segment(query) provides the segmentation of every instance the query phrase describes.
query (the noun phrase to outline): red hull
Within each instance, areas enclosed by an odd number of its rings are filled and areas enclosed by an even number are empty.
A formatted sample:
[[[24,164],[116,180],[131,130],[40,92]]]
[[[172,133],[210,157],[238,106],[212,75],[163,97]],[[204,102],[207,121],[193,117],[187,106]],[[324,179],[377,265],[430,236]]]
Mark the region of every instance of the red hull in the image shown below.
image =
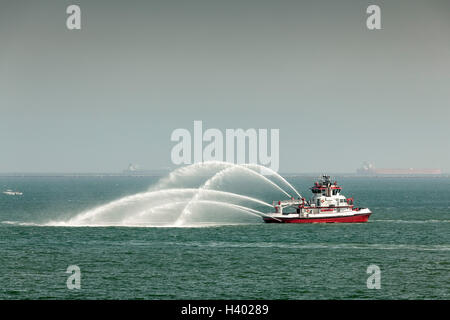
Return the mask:
[[[315,218],[278,218],[264,217],[264,222],[269,223],[360,223],[367,222],[371,214],[372,213],[366,213],[364,214],[357,214],[350,216],[337,217]]]

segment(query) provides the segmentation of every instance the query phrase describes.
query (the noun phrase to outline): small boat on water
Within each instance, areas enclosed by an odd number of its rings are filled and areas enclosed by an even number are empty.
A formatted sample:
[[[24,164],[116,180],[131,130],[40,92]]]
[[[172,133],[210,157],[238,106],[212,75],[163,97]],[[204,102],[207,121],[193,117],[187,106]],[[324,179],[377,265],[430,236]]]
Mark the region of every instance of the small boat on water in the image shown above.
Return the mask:
[[[19,195],[23,195],[23,193],[18,191],[14,191],[10,189],[7,190],[2,193],[6,195],[11,195],[15,196]]]
[[[356,223],[367,222],[372,212],[367,208],[360,208],[354,207],[353,198],[347,198],[340,193],[342,189],[336,181],[332,183],[329,176],[324,175],[320,181],[317,181],[311,189],[313,195],[309,202],[303,198],[274,202],[275,212],[267,215],[263,217],[265,223]]]

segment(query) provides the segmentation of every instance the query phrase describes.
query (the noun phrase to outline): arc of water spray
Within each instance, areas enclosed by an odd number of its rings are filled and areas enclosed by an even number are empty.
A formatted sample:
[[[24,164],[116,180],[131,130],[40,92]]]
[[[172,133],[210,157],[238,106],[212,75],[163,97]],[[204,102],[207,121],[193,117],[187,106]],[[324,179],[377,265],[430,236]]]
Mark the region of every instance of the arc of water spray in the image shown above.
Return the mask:
[[[292,196],[289,194],[275,183],[267,178],[261,174],[244,166],[224,162],[220,164],[227,164],[229,166],[223,169],[216,173],[205,182],[198,190],[199,191],[192,199],[192,201],[188,202],[186,206],[183,210],[180,216],[175,223],[181,224],[183,221],[185,215],[189,212],[189,208],[192,202],[197,200],[200,194],[203,190],[207,189],[212,182],[219,177],[223,176],[227,171],[238,169],[242,169],[251,174],[255,175],[260,178],[272,185],[285,194],[290,198]]]
[[[131,221],[133,218],[136,219],[136,217],[141,217],[145,215],[151,213],[156,211],[154,210],[159,210],[163,209],[168,208],[179,205],[184,204],[190,200],[187,200],[183,201],[178,201],[155,206],[147,210],[142,211],[137,214],[132,216],[133,217],[129,217],[122,221],[124,224],[128,223],[132,223]]]
[[[199,192],[193,197],[192,201],[187,203],[176,223],[181,224],[185,216],[189,210],[190,205],[193,201],[197,200],[201,192],[205,189],[207,189],[212,182],[219,177],[223,176],[227,171],[235,170],[236,168],[240,168],[246,170],[246,172],[250,173],[257,176],[275,187],[284,193],[289,197],[292,197],[280,187],[272,181],[268,179],[261,174],[247,168],[243,166],[230,163],[222,162],[221,163],[213,162],[216,164],[223,164],[228,167],[221,170],[215,174],[210,178],[199,188]]]
[[[247,172],[254,175],[259,178],[263,179],[266,182],[270,184],[289,197],[291,197],[292,196],[275,183],[260,173],[241,165],[236,165],[232,164],[230,167],[223,169],[215,174],[215,175],[207,180],[200,189],[207,189],[210,184],[216,179],[224,175],[227,171],[231,171],[237,169],[242,169]]]
[[[192,202],[191,200],[186,200],[184,201],[179,201],[161,205],[154,207],[149,210],[143,211],[133,217],[135,218],[137,216],[141,217],[153,212],[156,210],[160,210],[165,208],[169,208],[171,207],[189,202],[196,204],[197,203],[201,203],[219,205],[229,207],[240,210],[258,217],[269,216],[262,212],[254,209],[243,206],[219,201],[207,200],[196,200]],[[127,222],[133,223],[130,221],[131,217],[122,222],[124,223]],[[179,226],[181,224],[174,224]]]
[[[129,203],[157,195],[160,193],[177,194],[187,192],[195,194],[193,198],[189,200],[187,204],[184,208],[181,215],[178,217],[177,222],[181,223],[188,209],[190,204],[196,201],[208,201],[206,200],[199,200],[200,193],[206,191],[219,194],[231,196],[247,200],[254,201],[267,206],[272,207],[271,205],[258,199],[236,194],[234,193],[208,189],[212,182],[216,179],[221,176],[229,170],[233,170],[240,168],[251,174],[255,175],[260,178],[269,183],[288,196],[292,197],[278,185],[264,176],[260,173],[249,168],[255,167],[258,168],[263,168],[270,171],[286,184],[300,196],[300,194],[283,178],[277,173],[270,169],[256,164],[238,165],[232,163],[216,161],[209,161],[211,162],[197,163],[187,167],[180,168],[171,173],[166,179],[169,181],[178,175],[178,173],[188,171],[193,168],[209,165],[213,165],[222,168],[206,181],[203,184],[200,188],[194,188],[190,189],[184,188],[178,188],[154,190],[125,197],[107,204],[81,213],[65,222],[67,224],[78,224],[86,219],[90,219],[111,209],[114,209]],[[212,203],[222,203],[223,206],[227,203],[216,201],[216,202],[208,200]],[[247,209],[247,211],[252,209],[233,204],[229,204]],[[258,211],[260,214],[264,214]]]
[[[266,202],[259,199],[247,196],[225,191],[209,189],[202,189],[202,192],[205,192],[220,195],[228,196],[238,198],[242,200],[245,200],[252,201],[259,204],[269,207],[273,207],[272,205]],[[199,189],[190,189],[194,191],[199,191]]]
[[[203,203],[209,203],[218,205],[222,205],[234,207],[238,209],[241,209],[248,212],[258,216],[260,217],[264,216],[269,217],[268,215],[260,211],[250,208],[247,207],[234,204],[231,204],[223,202],[218,201],[204,200],[197,200],[198,202]]]
[[[194,195],[198,193],[199,190],[196,188],[176,188],[172,189],[166,189],[155,191],[151,191],[143,193],[139,193],[134,195],[128,196],[122,198],[105,205],[92,209],[88,211],[84,212],[69,220],[68,223],[77,224],[81,221],[88,219],[106,211],[110,209],[113,209],[137,200],[143,200],[163,194],[166,195],[175,194],[177,195],[186,193]],[[213,195],[217,195],[230,197],[242,200],[250,201],[269,207],[273,207],[268,203],[263,201],[256,198],[251,197],[230,192],[223,191],[217,190],[204,190],[201,192],[206,192]],[[133,215],[127,219],[131,219],[136,216]]]
[[[212,166],[212,165],[220,167],[218,170],[222,170],[225,165],[227,167],[234,164],[226,162],[220,161],[207,161],[203,162],[199,162],[192,164],[188,166],[177,168],[166,177],[162,179],[155,185],[150,189],[153,190],[159,187],[163,187],[164,183],[168,183],[169,182],[175,178],[181,173],[187,172],[194,169],[208,166]]]
[[[281,181],[291,189],[301,198],[302,198],[301,194],[284,178],[282,176],[272,169],[261,165],[252,163],[242,164],[236,164],[228,162],[220,161],[207,161],[195,163],[186,167],[179,168],[168,175],[170,176],[164,180],[169,180],[174,177],[180,172],[184,172],[190,170],[200,167],[212,166],[223,167],[233,167],[238,166],[250,168],[255,168],[261,171],[266,171],[277,178],[277,179]],[[221,172],[224,169],[220,169]]]
[[[275,176],[283,182],[293,190],[299,197],[299,198],[303,198],[302,197],[300,194],[288,181],[275,171],[270,168],[257,164],[243,164],[243,166],[250,167],[255,167],[259,169],[260,170],[265,170],[269,172],[273,175]]]
[[[175,174],[180,171],[185,171],[191,168],[201,167],[204,166],[211,165],[231,167],[236,166],[246,167],[251,168],[255,168],[261,171],[267,171],[285,184],[290,188],[301,198],[301,195],[289,182],[278,173],[272,169],[259,164],[253,163],[233,164],[235,163],[220,161],[207,161],[203,162],[199,162],[186,167],[180,168],[174,171],[173,174]]]
[[[238,209],[241,209],[248,212],[258,216],[260,217],[264,216],[266,217],[270,217],[270,216],[260,211],[250,208],[247,207],[234,204],[231,204],[223,202],[218,201],[204,200],[197,200],[197,202],[204,203],[209,203],[219,205],[229,206],[234,207]],[[279,221],[281,220],[271,217],[272,218]]]
[[[160,193],[172,193],[179,194],[180,192],[184,192],[188,189],[177,188],[179,189],[166,189],[155,191],[145,192],[127,196],[111,202],[105,205],[102,205],[90,210],[83,212],[69,220],[70,222],[76,219],[78,220],[82,219],[86,219],[104,211],[108,210],[108,209],[123,205],[133,201],[139,200],[143,198],[148,197],[151,195],[157,195]],[[195,189],[192,190],[193,194]]]
[[[265,202],[258,199],[247,196],[241,195],[235,193],[223,191],[205,189],[207,190],[202,190],[202,192],[233,197],[238,199],[251,201],[268,207],[272,208],[273,206]],[[209,200],[203,200],[195,199],[197,200],[190,199],[188,200],[178,201],[164,204],[152,207],[150,209],[142,211],[139,213],[128,218],[130,219],[144,215],[150,212],[154,212],[156,208],[159,209],[172,206],[173,205],[185,204],[189,202],[194,202],[207,201]],[[183,189],[185,190],[194,191],[198,191],[198,189]],[[217,201],[217,202],[226,203],[227,202]],[[232,205],[237,205],[235,204],[229,204]],[[250,208],[248,209],[255,210]],[[171,189],[166,189],[169,190]]]

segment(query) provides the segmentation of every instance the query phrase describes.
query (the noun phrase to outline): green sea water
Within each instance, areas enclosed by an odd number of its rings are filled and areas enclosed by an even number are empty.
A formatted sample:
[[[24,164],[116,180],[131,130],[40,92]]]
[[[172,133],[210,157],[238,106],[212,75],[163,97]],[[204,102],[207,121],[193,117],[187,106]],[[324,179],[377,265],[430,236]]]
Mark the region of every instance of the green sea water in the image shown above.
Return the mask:
[[[369,208],[374,212],[367,224],[264,224],[261,218],[241,213],[230,215],[228,221],[187,227],[141,227],[121,226],[99,227],[50,226],[47,221],[64,220],[124,197],[148,190],[159,179],[152,177],[0,177],[0,188],[23,191],[23,196],[11,196],[0,194],[0,299],[450,299],[450,178],[380,178],[338,177],[344,195],[354,197],[357,205]],[[65,272],[69,265],[78,265],[81,271],[81,289],[69,290],[66,285],[69,274]],[[381,289],[367,289],[367,267],[374,264],[380,267]],[[308,188],[315,181],[310,177],[286,177],[303,194],[309,196]],[[228,214],[221,207],[211,206],[201,211],[204,217],[210,214],[215,217]],[[257,198],[270,203],[277,195],[269,188]]]

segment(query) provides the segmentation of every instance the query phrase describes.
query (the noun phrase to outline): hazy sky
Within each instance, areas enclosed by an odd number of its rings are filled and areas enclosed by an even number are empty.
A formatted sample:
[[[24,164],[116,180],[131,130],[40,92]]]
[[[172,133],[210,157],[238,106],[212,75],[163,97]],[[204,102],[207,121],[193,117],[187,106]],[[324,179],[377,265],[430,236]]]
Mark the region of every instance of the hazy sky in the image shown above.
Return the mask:
[[[378,167],[435,167],[450,172],[450,1],[403,0],[387,1],[283,1],[246,0],[82,1],[1,1],[0,7],[0,172],[119,172],[131,162],[150,169],[172,166],[170,152],[175,143],[170,141],[171,132],[178,127],[193,130],[193,120],[202,120],[205,128],[253,128],[280,129],[280,172],[353,172],[365,160],[371,161]],[[371,31],[366,28],[366,9],[370,3],[381,6],[382,30]],[[81,8],[82,29],[70,31],[66,27],[66,9],[69,4],[78,4]]]

